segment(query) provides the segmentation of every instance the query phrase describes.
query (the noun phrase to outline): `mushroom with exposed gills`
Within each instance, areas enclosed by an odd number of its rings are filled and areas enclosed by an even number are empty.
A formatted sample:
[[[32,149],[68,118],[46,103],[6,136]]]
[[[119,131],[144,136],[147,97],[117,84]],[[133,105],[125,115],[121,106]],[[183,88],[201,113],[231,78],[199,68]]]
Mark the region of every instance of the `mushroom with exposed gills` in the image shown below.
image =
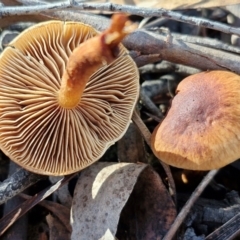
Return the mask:
[[[125,14],[115,14],[112,19],[112,24],[107,30],[100,34],[90,26],[77,22],[50,21],[37,24],[21,33],[3,52],[0,57],[0,147],[5,154],[16,163],[28,170],[36,173],[48,175],[64,175],[79,171],[98,160],[110,146],[123,136],[131,121],[131,116],[139,94],[139,75],[136,65],[120,42],[133,29]]]
[[[114,61],[118,57],[119,51],[119,44],[122,40],[128,33],[124,29],[125,25],[129,24],[128,17],[124,14],[117,14],[113,15],[111,27],[99,35],[94,37],[83,43],[78,46],[71,54],[67,63],[66,69],[63,74],[61,85],[58,98],[59,103],[62,107],[71,109],[75,107],[79,104],[84,90],[89,79],[92,74],[102,67]]]
[[[220,168],[240,158],[240,76],[236,74],[226,71],[209,71],[199,73],[188,77],[181,81],[176,90],[176,96],[172,99],[172,104],[164,120],[157,126],[152,135],[151,144],[154,154],[160,159],[166,163],[175,167],[193,170],[208,170]]]

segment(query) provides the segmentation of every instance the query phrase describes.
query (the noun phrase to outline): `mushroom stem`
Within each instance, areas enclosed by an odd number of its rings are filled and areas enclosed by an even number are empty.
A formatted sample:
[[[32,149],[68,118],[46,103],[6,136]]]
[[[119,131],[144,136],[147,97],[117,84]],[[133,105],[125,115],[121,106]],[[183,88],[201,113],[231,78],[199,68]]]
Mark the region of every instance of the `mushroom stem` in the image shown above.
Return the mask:
[[[78,105],[81,100],[81,98],[87,83],[93,73],[94,73],[102,67],[107,64],[109,64],[115,60],[118,56],[119,52],[119,44],[122,40],[129,32],[133,30],[133,25],[130,25],[130,21],[128,21],[128,17],[124,14],[115,14],[112,18],[112,22],[110,27],[99,35],[92,38],[81,44],[74,50],[70,56],[64,73],[63,73],[61,85],[60,89],[58,93],[58,100],[60,105],[64,108],[72,109]]]

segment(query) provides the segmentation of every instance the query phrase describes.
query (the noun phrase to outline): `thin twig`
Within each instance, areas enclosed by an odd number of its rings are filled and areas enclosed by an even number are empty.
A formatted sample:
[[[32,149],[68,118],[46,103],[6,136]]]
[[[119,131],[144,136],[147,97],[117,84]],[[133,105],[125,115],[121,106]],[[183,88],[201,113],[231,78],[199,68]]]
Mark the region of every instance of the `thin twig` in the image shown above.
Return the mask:
[[[46,198],[50,195],[55,191],[68,182],[75,176],[76,176],[77,173],[61,178],[58,182],[48,187],[42,191],[38,194],[37,194],[30,199],[27,200],[20,206],[13,210],[8,214],[3,217],[0,221],[0,236],[18,219],[22,216],[33,207],[41,201]]]
[[[139,129],[143,137],[147,144],[151,147],[151,134],[150,132],[138,114],[136,110],[134,110],[132,118],[133,121]],[[166,164],[160,161],[161,164],[165,171],[168,178],[169,183],[170,187],[171,190],[173,194],[174,201],[176,204],[176,189],[174,180],[170,169],[169,165]]]
[[[138,114],[136,110],[134,110],[132,118],[133,121],[139,129],[143,137],[147,144],[151,147],[151,134],[150,132]]]
[[[171,72],[178,73],[185,76],[194,74],[199,72],[200,70],[196,68],[191,67],[180,64],[176,64],[171,62],[166,61],[162,61],[159,63],[153,64],[149,64],[139,68],[140,73],[144,74],[149,73],[167,73]]]
[[[204,239],[208,240],[229,240],[236,239],[237,235],[238,237],[240,233],[240,213],[238,213],[238,214],[225,223],[225,224],[218,228]]]
[[[122,5],[110,3],[78,3],[74,1],[72,2],[67,1],[62,3],[57,3],[47,4],[35,6],[21,6],[17,8],[15,7],[2,7],[0,10],[0,18],[7,16],[15,15],[30,14],[35,14],[43,12],[49,12],[58,10],[75,9],[92,11],[93,10],[105,11],[118,12],[123,12],[135,15],[146,17],[161,17],[194,25],[212,29],[216,30],[230,34],[235,34],[240,36],[240,29],[238,28],[232,27],[228,25],[198,17],[186,16],[180,13],[164,9],[163,8],[157,9],[139,7],[128,5]]]
[[[210,70],[215,69],[232,71],[240,74],[239,64],[240,59],[239,55],[202,46],[200,47],[198,45],[177,40],[173,37],[171,44],[166,43],[166,37],[159,34],[153,33],[148,32],[143,30],[136,30],[124,39],[123,44],[124,42],[125,47],[129,49],[131,54],[136,61],[139,56],[137,53],[141,52],[141,55],[159,54],[159,59],[164,60],[194,67],[204,70]],[[136,57],[135,55],[131,52],[136,52]]]
[[[178,40],[180,40],[184,42],[193,43],[201,46],[210,47],[215,49],[219,49],[221,50],[239,54],[240,52],[240,48],[223,42],[219,40],[215,39],[207,38],[208,37],[192,36],[186,35],[173,33],[172,35]]]
[[[2,204],[24,190],[25,189],[34,184],[40,180],[46,178],[46,176],[39,175],[35,174],[23,169],[20,169],[11,176],[5,180],[5,181],[0,184],[0,204]]]
[[[24,215],[21,220],[16,221],[1,239],[3,240],[16,239],[27,239],[28,225],[28,216],[26,215]],[[5,203],[3,211],[3,215],[7,215],[13,209],[17,207],[21,204],[23,203],[23,199],[18,196],[20,195],[16,196]],[[11,177],[19,168],[19,166],[15,163],[12,161],[10,161],[9,165],[8,176]]]
[[[173,239],[178,229],[190,211],[192,207],[203,191],[217,173],[219,171],[217,170],[211,170],[204,178],[192,194],[191,196],[184,206],[181,210],[170,229],[166,235],[164,236],[163,240],[166,240]]]
[[[161,111],[160,110],[147,95],[145,92],[144,88],[141,87],[140,96],[140,100],[141,98],[142,103],[152,114],[156,115],[159,119],[163,119],[164,116],[163,115]]]

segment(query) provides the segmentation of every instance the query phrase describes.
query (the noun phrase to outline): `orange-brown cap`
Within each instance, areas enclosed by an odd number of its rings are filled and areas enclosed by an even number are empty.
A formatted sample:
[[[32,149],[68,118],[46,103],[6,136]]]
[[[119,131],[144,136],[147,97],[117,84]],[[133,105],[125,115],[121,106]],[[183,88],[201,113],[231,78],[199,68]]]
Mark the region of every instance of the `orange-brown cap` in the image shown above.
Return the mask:
[[[181,82],[177,88],[176,95],[173,99],[171,108],[162,123],[157,126],[152,135],[151,143],[154,154],[160,159],[166,163],[173,166],[186,169],[199,170],[208,170],[220,168],[236,160],[240,157],[240,76],[230,72],[224,71],[210,71],[196,74],[188,77]]]
[[[71,109],[64,108],[59,105],[57,96],[61,83],[61,79],[70,55],[77,46],[88,39],[98,34],[92,27],[81,23],[71,22],[52,21],[35,25],[21,34],[5,49],[0,58],[0,147],[13,161],[25,168],[36,173],[50,175],[66,175],[81,170],[99,159],[109,147],[122,137],[129,125],[134,106],[138,97],[139,88],[137,67],[124,48],[121,44],[119,56],[115,61],[102,67],[90,77],[82,96],[81,100],[77,106]]]

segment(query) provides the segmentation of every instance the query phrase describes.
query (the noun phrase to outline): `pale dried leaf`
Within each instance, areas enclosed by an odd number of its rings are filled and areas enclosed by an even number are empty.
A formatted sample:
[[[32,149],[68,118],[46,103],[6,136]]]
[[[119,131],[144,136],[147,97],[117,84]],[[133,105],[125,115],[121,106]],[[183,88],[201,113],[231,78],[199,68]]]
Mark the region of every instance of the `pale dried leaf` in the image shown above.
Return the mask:
[[[176,210],[170,196],[158,175],[146,164],[122,163],[105,163],[99,162],[84,170],[82,172],[76,186],[73,200],[72,213],[72,240],[87,239],[104,239],[108,240],[115,239],[118,227],[123,231],[117,233],[117,239],[123,239],[127,233],[127,239],[161,239],[172,223],[176,215]],[[122,223],[125,228],[120,227]],[[137,224],[139,227],[136,229]]]
[[[64,206],[70,209],[72,204],[72,197],[69,191],[69,187],[70,186],[66,185],[64,186],[53,193],[53,196],[56,197],[57,200]],[[60,177],[51,176],[50,175],[49,180],[52,184],[57,182],[60,178]]]
[[[218,7],[223,6],[232,5],[240,3],[240,0],[205,0],[207,1],[199,0],[173,0],[169,1],[163,0],[149,0],[151,1],[143,0],[112,0],[111,3],[130,5],[134,5],[140,7],[157,8],[176,9],[203,8]]]
[[[123,163],[104,163],[100,162],[95,164],[83,171],[76,185],[73,199],[72,214],[72,240],[89,239],[108,239],[106,240],[114,239],[117,229],[120,214],[132,191],[139,175],[147,165],[143,164]]]

